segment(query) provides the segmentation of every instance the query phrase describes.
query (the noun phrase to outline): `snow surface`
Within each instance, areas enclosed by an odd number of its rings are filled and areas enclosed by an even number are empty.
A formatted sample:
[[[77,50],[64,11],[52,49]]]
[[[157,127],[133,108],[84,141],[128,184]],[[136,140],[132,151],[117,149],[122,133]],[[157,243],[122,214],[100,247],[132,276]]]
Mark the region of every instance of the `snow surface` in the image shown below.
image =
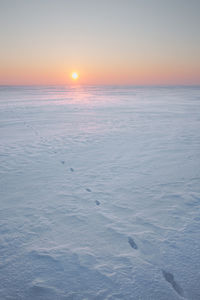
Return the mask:
[[[0,133],[1,138],[0,147],[1,158],[0,175],[1,180],[0,209],[0,299],[55,299],[140,299],[145,300],[200,299],[200,116],[200,87],[181,88],[85,87],[76,86],[72,87],[0,87],[0,116],[1,120]]]

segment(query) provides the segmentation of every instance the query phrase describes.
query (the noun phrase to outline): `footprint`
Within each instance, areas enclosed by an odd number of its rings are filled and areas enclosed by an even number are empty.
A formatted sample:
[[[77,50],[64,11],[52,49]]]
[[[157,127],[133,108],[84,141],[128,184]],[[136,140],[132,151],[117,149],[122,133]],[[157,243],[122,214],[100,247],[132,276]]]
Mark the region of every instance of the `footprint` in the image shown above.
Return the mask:
[[[65,164],[65,161],[62,160],[61,163],[64,164]]]
[[[87,188],[86,189],[87,192],[91,192],[91,189]]]
[[[95,201],[96,205],[98,205],[99,207],[100,203],[98,200],[97,200]]]
[[[71,170],[69,171],[74,172],[74,169],[72,168],[69,169]]]
[[[130,237],[129,236],[128,241],[130,245],[133,249],[138,249],[138,247],[134,240]]]
[[[162,270],[163,277],[164,277],[166,281],[170,283],[175,291],[181,296],[183,296],[183,291],[181,287],[179,285],[174,279],[173,273],[172,275],[171,273],[164,271],[166,270]]]

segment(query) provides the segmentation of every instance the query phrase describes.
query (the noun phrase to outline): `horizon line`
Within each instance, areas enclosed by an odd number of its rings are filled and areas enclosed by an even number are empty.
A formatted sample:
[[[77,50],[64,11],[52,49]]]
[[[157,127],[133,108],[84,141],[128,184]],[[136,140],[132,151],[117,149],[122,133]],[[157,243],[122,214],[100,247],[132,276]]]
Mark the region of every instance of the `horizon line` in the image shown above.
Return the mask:
[[[200,87],[200,84],[81,84],[75,83],[77,84],[70,83],[63,84],[65,83],[61,84],[0,84],[0,87],[45,87],[50,86],[48,87],[65,86],[71,86],[75,87],[82,86],[110,86],[115,87],[113,86],[126,87]]]

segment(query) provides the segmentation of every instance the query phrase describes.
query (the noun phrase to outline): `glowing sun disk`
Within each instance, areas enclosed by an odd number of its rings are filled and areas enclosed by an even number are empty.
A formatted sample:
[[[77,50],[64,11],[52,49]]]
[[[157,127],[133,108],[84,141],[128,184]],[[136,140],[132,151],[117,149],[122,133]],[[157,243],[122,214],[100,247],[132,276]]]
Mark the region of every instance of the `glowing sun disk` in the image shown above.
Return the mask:
[[[79,76],[77,72],[73,72],[72,75],[72,79],[74,79],[74,80],[78,79]]]

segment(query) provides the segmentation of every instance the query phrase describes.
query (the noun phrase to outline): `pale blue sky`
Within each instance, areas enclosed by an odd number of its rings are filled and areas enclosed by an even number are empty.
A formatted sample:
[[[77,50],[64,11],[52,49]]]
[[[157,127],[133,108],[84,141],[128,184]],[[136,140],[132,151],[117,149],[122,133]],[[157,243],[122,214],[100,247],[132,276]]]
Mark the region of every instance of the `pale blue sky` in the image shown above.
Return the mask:
[[[180,83],[182,79],[184,84],[200,83],[198,77],[200,73],[200,36],[199,32],[200,26],[200,0],[75,0],[71,1],[65,0],[0,0],[0,37],[1,41],[0,60],[3,69],[0,74],[0,82],[5,83],[4,79],[13,82],[17,71],[23,73],[20,68],[26,72],[31,72],[39,74],[40,70],[43,75],[48,68],[48,72],[55,70],[55,78],[61,80],[65,68],[66,72],[73,68],[80,69],[85,75],[86,81],[91,82],[94,77],[97,83],[103,81],[103,74],[108,74],[111,82],[116,83],[122,79],[119,75],[116,79],[115,73],[119,71],[127,83],[138,83],[137,72],[140,79],[145,78],[145,82],[155,77],[154,81],[165,72],[167,74],[166,83],[168,83],[171,69],[171,78]],[[178,78],[178,71],[180,71],[180,78]],[[106,81],[108,77],[104,76]]]

